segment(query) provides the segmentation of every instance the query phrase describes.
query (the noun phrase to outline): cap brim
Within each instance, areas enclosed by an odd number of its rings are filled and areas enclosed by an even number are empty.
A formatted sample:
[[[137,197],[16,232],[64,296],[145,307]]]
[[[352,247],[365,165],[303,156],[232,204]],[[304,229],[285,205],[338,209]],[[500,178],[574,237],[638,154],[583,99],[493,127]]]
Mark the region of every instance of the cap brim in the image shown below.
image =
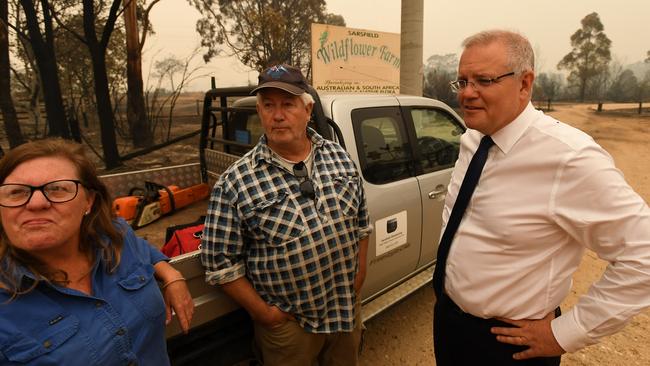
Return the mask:
[[[271,81],[263,84],[254,89],[250,94],[253,95],[260,91],[261,89],[268,88],[274,88],[283,90],[291,94],[296,95],[300,95],[307,92],[301,88],[291,84],[279,81]]]

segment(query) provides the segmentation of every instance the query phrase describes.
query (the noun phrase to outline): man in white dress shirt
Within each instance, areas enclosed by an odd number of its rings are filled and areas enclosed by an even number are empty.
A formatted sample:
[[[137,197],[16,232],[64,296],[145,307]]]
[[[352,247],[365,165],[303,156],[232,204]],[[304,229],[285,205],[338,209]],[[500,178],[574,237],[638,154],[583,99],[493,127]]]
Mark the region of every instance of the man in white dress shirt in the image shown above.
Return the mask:
[[[483,136],[490,136],[495,143],[489,150],[480,178],[453,238],[443,273],[442,291],[436,303],[434,315],[434,347],[438,366],[455,365],[559,365],[561,354],[581,349],[619,330],[635,315],[650,305],[650,210],[646,202],[628,185],[609,154],[588,135],[536,110],[530,102],[534,78],[534,56],[529,41],[521,35],[507,31],[496,30],[478,33],[463,41],[464,51],[460,60],[457,80],[450,85],[456,91],[468,130],[461,139],[460,154],[449,186],[443,218],[446,226],[470,161]],[[558,307],[571,289],[572,277],[580,262],[586,247],[609,263],[605,273],[574,306],[560,315]]]

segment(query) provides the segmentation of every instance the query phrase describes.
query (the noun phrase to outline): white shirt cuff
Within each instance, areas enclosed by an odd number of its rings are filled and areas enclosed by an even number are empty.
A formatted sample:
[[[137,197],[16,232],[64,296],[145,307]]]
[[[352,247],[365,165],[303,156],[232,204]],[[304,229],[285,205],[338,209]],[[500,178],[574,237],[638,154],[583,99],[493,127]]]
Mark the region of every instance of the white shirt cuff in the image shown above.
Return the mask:
[[[552,333],[560,346],[567,352],[575,352],[587,346],[597,343],[598,341],[593,339],[588,336],[586,331],[580,326],[575,317],[575,309],[571,309],[568,313],[562,315],[551,322]]]

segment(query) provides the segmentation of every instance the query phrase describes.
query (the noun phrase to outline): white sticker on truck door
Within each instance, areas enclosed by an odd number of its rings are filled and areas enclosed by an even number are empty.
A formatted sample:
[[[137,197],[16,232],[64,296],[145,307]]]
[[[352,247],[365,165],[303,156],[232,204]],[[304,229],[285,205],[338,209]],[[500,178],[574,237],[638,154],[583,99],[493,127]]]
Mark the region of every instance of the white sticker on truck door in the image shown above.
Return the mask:
[[[376,235],[376,256],[379,256],[401,246],[407,244],[407,211],[405,210],[394,215],[375,221],[374,227]]]

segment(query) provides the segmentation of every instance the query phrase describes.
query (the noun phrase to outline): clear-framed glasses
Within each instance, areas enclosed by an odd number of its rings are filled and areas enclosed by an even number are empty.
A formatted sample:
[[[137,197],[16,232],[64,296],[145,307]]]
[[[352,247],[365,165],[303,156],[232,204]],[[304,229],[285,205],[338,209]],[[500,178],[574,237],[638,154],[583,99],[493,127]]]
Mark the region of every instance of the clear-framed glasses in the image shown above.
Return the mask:
[[[515,75],[514,71],[492,78],[482,77],[477,78],[472,81],[464,79],[461,79],[450,82],[450,86],[451,90],[455,93],[459,93],[463,91],[468,85],[473,85],[474,89],[479,90],[483,88],[486,88],[497,82],[501,79],[506,77]]]
[[[0,185],[0,206],[12,208],[22,206],[28,203],[36,190],[40,191],[49,202],[56,203],[63,203],[73,200],[78,194],[79,185],[83,185],[80,181],[67,179],[65,180],[58,180],[46,183],[40,186],[34,186],[23,184],[4,184]]]
[[[314,186],[312,182],[308,177],[308,171],[306,166],[303,161],[296,163],[293,167],[293,172],[296,177],[303,180],[300,183],[299,188],[302,195],[311,199],[315,199],[315,193]]]

